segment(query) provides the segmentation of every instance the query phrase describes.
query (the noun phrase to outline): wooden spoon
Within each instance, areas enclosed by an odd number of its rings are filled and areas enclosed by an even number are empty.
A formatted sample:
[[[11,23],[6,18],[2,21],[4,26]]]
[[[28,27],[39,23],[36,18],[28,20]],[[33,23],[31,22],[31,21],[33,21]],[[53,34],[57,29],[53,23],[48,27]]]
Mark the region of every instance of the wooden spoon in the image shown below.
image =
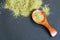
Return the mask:
[[[35,10],[32,14],[32,18],[35,23],[40,24],[47,28],[53,38],[54,37],[57,35],[57,31],[52,27],[51,27],[47,21],[47,19],[45,13],[41,10]],[[35,19],[34,20],[35,14],[38,12],[40,12],[41,16],[42,14],[44,18],[42,21]]]

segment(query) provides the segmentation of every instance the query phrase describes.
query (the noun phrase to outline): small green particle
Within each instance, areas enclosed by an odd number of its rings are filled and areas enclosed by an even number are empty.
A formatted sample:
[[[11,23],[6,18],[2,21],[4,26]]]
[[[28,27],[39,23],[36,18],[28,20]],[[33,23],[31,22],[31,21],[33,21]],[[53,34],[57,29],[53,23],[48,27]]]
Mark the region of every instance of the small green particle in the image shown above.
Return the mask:
[[[49,9],[48,5],[44,5],[46,6],[42,7],[42,9],[48,17],[49,13],[50,15],[50,7]]]

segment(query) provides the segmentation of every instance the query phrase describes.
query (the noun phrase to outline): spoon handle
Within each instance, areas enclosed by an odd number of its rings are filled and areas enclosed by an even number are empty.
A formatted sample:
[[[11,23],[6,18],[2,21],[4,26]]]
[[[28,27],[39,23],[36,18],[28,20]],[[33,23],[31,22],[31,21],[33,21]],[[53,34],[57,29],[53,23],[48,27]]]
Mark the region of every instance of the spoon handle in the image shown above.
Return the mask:
[[[45,22],[44,25],[46,27],[50,33],[52,37],[55,37],[57,35],[57,31],[52,27],[47,23],[49,22]]]

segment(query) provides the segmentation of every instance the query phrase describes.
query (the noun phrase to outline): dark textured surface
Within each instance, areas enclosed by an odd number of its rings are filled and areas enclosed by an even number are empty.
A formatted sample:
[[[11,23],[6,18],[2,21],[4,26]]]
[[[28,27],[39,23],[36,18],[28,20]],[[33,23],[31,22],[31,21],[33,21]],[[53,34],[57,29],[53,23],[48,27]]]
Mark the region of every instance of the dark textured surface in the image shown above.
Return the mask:
[[[46,0],[50,5],[51,10],[51,14],[47,17],[49,24],[53,26],[58,32],[59,33],[55,36],[57,37],[52,38],[44,27],[40,25],[35,24],[31,19],[31,17],[26,18],[21,16],[21,17],[16,18],[12,16],[12,12],[11,11],[6,9],[0,8],[0,14],[1,12],[0,17],[0,40],[60,40],[60,0]],[[0,5],[1,7],[1,2],[4,2],[0,0]]]

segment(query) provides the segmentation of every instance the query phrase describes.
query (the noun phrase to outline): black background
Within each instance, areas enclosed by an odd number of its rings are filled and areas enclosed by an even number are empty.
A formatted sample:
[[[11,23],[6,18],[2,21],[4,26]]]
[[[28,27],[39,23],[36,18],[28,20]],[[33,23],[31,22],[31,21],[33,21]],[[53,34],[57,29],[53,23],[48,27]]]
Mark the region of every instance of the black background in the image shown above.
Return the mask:
[[[0,17],[0,40],[60,40],[60,0],[44,0],[48,2],[46,3],[49,3],[49,7],[51,8],[51,14],[47,17],[49,24],[57,30],[58,34],[53,38],[51,37],[49,33],[46,29],[46,28],[43,27],[43,26],[36,24],[32,21],[31,17],[27,17],[27,18],[21,16],[17,18],[16,18],[12,15],[12,11],[7,9],[2,8],[0,8],[0,14],[1,12]],[[0,7],[1,7],[2,3],[4,3],[5,0],[0,0]]]

